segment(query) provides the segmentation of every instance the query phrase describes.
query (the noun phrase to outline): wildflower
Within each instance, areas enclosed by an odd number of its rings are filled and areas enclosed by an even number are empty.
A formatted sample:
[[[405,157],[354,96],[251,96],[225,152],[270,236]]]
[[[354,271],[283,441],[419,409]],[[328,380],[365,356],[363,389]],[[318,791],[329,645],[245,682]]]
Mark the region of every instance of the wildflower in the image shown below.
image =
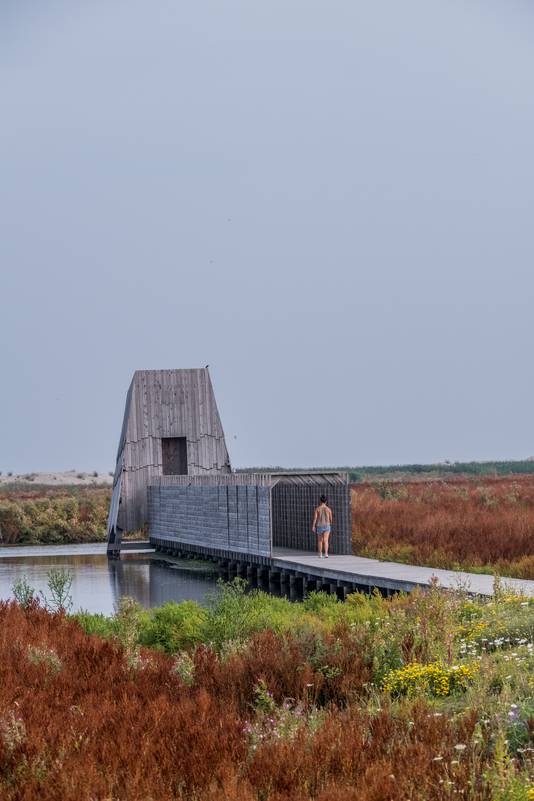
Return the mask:
[[[456,751],[463,752],[466,748],[467,747],[466,745],[462,743],[459,743],[454,746],[454,747]]]
[[[385,677],[383,685],[384,689],[394,695],[411,695],[418,691],[425,691],[439,697],[449,696],[453,691],[464,691],[474,678],[474,673],[477,668],[474,664],[470,666],[465,665],[448,668],[436,663],[425,665],[417,663],[412,663],[399,669],[390,671]]]
[[[23,720],[17,717],[12,710],[9,714],[4,717],[0,718],[0,741],[7,752],[10,753],[26,739],[26,728]]]

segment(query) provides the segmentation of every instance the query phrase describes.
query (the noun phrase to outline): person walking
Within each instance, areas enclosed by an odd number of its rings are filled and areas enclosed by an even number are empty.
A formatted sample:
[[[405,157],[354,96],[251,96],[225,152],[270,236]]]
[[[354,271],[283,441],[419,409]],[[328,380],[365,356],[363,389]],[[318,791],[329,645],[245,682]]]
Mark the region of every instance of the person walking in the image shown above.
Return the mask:
[[[332,528],[333,518],[332,509],[328,506],[326,497],[323,494],[320,498],[320,505],[315,509],[312,526],[312,531],[317,534],[318,540],[318,547],[319,557],[323,558],[323,549],[325,558],[328,558],[329,540]]]

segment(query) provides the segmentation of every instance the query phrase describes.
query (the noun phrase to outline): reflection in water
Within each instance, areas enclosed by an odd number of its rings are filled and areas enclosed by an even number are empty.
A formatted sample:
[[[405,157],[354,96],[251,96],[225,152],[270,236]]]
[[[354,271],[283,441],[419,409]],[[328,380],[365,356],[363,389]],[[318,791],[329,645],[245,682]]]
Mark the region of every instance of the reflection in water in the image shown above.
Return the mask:
[[[183,569],[156,559],[123,559],[119,561],[113,560],[109,562],[108,567],[113,596],[116,602],[122,595],[135,598],[146,608],[158,606],[168,601],[194,600],[202,604],[206,602],[208,594],[214,591],[218,577],[217,573],[207,573],[189,569],[186,562]]]
[[[134,598],[145,608],[150,608],[150,564],[148,560],[140,559],[123,561],[115,560],[108,560],[108,573],[111,590],[115,606],[121,597],[126,596]]]
[[[87,553],[87,546],[82,554],[73,546],[70,553],[68,548],[59,545],[57,550],[52,546],[45,548],[27,548],[14,550],[9,553],[7,549],[0,550],[0,600],[12,598],[12,587],[17,579],[24,577],[36,591],[47,594],[47,572],[54,567],[69,569],[73,575],[72,591],[73,611],[84,609],[91,612],[113,613],[120,596],[130,596],[147,608],[161,604],[169,600],[180,601],[190,599],[203,604],[216,588],[217,574],[189,570],[186,562],[183,569],[169,566],[145,555],[126,555],[119,561],[108,561],[100,546],[92,546],[96,549],[91,553]]]
[[[82,609],[92,612],[99,612],[109,615],[114,613],[118,600],[123,596],[133,597],[145,608],[158,606],[168,601],[194,600],[204,605],[217,590],[216,582],[219,576],[213,565],[207,565],[207,571],[195,569],[188,560],[175,560],[169,564],[156,555],[125,553],[120,560],[107,560],[104,544],[64,546],[31,546],[11,548],[0,548],[0,600],[12,599],[12,588],[17,579],[24,577],[38,593],[47,594],[47,573],[53,566],[71,571],[73,578],[72,588],[73,612]],[[292,600],[302,600],[301,590],[284,583],[274,582],[265,575],[258,582],[255,575],[249,583],[249,589],[258,588],[275,595],[283,595]],[[235,574],[222,573],[220,577],[227,581],[233,579]]]

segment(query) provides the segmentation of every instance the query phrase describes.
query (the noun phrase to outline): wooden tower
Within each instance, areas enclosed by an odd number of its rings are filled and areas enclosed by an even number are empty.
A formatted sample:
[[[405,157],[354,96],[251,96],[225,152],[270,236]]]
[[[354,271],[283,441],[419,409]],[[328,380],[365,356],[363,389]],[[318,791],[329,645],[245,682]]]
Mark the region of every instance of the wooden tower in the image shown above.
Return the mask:
[[[112,496],[108,521],[108,556],[119,556],[123,531],[134,531],[146,525],[148,517],[147,504],[147,487],[153,480],[166,475],[207,475],[231,473],[231,466],[208,369],[191,369],[136,371],[127,394],[123,423],[118,449]]]

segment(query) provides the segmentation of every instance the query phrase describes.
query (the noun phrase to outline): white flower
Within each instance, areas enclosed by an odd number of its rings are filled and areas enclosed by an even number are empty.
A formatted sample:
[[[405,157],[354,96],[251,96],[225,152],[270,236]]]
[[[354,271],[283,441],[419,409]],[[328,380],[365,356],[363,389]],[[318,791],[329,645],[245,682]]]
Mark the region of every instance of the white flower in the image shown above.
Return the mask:
[[[465,750],[467,746],[466,745],[462,743],[459,743],[454,746],[455,750],[459,751],[461,752]]]

